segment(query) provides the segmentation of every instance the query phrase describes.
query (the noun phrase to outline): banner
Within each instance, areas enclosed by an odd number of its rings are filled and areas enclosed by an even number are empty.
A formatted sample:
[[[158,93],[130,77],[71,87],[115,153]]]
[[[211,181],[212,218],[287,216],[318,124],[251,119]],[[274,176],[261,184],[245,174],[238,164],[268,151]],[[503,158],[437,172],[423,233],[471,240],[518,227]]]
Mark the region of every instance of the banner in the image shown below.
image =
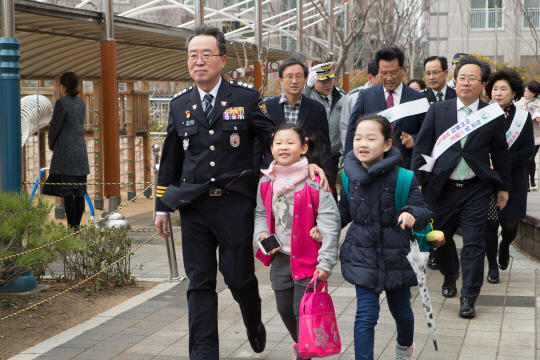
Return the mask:
[[[516,112],[513,120],[509,129],[506,133],[506,140],[509,148],[511,147],[517,138],[520,134],[526,122],[528,116],[528,112],[517,107],[516,108]]]
[[[453,145],[459,141],[464,137],[469,135],[494,119],[505,114],[501,108],[496,102],[487,106],[470,115],[441,134],[437,140],[430,156],[422,155],[427,163],[418,170],[423,170],[427,172],[431,172],[438,157]]]
[[[389,122],[391,123],[405,117],[419,114],[427,112],[429,108],[430,104],[426,98],[416,100],[400,104],[389,109],[382,111],[377,114],[386,117]]]

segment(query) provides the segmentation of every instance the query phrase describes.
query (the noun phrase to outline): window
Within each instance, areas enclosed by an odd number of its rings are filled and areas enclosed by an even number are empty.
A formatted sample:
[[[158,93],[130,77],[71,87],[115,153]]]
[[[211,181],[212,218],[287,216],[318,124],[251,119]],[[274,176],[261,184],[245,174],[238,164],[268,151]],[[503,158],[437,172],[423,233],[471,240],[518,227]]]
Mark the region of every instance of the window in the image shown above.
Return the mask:
[[[540,27],[540,0],[525,0],[524,3],[523,26],[523,28],[529,28],[531,27],[536,28]]]
[[[502,0],[471,0],[470,21],[470,29],[486,29],[503,28],[503,7]]]
[[[287,36],[282,36],[281,39],[281,49],[285,51],[294,52],[296,47],[296,43],[294,39]]]
[[[225,8],[233,5],[237,2],[234,0],[223,0],[223,8]]]

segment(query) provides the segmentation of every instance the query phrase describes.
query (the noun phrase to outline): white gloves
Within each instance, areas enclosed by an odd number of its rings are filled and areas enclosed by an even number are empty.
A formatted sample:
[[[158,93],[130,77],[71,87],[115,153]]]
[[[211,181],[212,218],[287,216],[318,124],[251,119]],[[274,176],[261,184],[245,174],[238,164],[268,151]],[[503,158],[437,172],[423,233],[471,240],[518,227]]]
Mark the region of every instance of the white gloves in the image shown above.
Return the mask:
[[[307,82],[306,84],[308,88],[313,89],[317,80],[317,73],[311,67],[308,75]]]

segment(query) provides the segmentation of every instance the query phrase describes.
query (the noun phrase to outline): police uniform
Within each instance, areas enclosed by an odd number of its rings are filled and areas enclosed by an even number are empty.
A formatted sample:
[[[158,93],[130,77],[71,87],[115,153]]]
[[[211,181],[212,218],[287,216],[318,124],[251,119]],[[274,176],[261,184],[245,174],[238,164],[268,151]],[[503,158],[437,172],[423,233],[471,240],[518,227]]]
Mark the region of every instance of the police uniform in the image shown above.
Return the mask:
[[[189,351],[191,360],[219,360],[216,281],[217,270],[216,251],[219,247],[219,268],[234,298],[239,304],[246,328],[250,330],[255,329],[261,322],[261,301],[258,290],[258,283],[254,273],[254,259],[252,242],[254,226],[254,212],[258,179],[253,172],[253,154],[255,137],[265,144],[274,126],[256,89],[249,85],[221,78],[214,105],[208,122],[201,100],[200,90],[196,87],[185,90],[170,102],[169,119],[158,176],[156,211],[174,211],[180,208],[183,258],[186,274],[190,281],[187,295],[189,311]]]

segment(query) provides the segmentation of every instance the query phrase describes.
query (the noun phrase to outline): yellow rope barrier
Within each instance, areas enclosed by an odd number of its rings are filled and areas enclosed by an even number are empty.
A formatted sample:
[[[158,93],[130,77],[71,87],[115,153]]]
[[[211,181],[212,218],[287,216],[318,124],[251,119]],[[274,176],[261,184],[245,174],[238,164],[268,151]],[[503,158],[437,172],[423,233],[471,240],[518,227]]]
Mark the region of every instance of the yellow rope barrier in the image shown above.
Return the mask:
[[[139,249],[159,234],[155,232],[155,234],[140,245],[135,249],[131,251],[127,254],[113,263],[108,266],[97,273],[83,280],[77,284],[51,297],[26,308],[11,314],[4,317],[0,318],[0,321],[2,321],[15,316],[19,315],[24,312],[28,310],[43,304],[53,299],[62,295],[94,278],[118,263]]]

